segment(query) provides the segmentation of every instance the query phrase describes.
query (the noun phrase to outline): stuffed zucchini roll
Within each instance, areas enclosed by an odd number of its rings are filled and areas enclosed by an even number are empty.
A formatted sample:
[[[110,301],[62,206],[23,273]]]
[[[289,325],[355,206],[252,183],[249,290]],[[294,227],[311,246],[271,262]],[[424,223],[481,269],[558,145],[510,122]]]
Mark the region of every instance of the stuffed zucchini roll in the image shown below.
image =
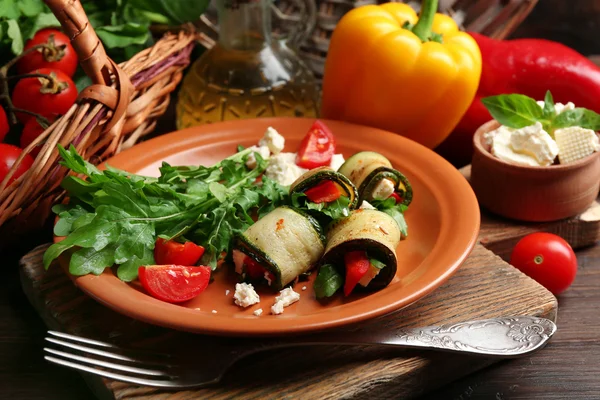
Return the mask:
[[[283,206],[275,209],[263,217],[235,239],[232,255],[236,272],[242,276],[244,280],[257,281],[264,281],[274,289],[279,290],[310,269],[316,264],[323,254],[325,239],[320,226],[315,219],[299,210]]]
[[[319,272],[314,285],[317,298],[329,297],[343,286],[344,295],[348,296],[357,286],[370,290],[378,290],[388,285],[395,275],[397,268],[396,249],[401,239],[400,229],[392,216],[378,210],[363,209],[352,212],[349,217],[333,222],[327,231],[327,243]]]
[[[293,206],[306,210],[310,213],[314,212],[327,215],[333,219],[336,219],[348,216],[350,211],[356,208],[358,200],[358,193],[356,188],[347,177],[335,171],[328,167],[320,167],[308,171],[299,177],[290,187],[290,193]]]
[[[365,201],[370,202],[373,200],[385,200],[393,197],[396,201],[396,203],[408,206],[412,200],[412,188],[406,177],[398,171],[392,168],[391,162],[385,157],[379,153],[367,151],[363,151],[353,155],[342,165],[338,171],[350,179],[358,189],[359,196],[358,207]]]

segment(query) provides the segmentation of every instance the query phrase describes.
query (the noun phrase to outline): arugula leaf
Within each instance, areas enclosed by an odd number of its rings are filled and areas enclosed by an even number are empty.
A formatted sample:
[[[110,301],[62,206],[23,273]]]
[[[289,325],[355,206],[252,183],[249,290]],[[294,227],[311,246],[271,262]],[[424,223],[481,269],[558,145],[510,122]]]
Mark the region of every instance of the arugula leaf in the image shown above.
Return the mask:
[[[495,119],[501,124],[513,128],[521,128],[532,125],[539,121],[540,122],[545,121],[543,111],[539,106],[535,100],[527,96],[518,94],[512,94],[508,95],[502,95],[487,97],[481,100],[492,116]]]
[[[596,131],[600,130],[600,115],[590,110],[583,108],[574,108],[576,109],[564,111],[557,116],[555,118],[552,124],[552,128],[556,129],[575,126],[579,126],[586,129],[590,129]]]
[[[19,18],[21,14],[20,10],[17,4],[16,0],[0,0],[0,17],[4,17],[15,20]]]
[[[72,208],[68,208],[62,205],[57,205],[52,208],[53,212],[59,216],[59,220],[57,222],[54,227],[54,235],[59,236],[66,236],[74,230],[72,226],[74,222],[80,218],[80,217],[89,215],[93,218],[95,214],[90,214],[84,209],[78,205]]]
[[[111,267],[114,263],[114,245],[98,250],[94,248],[84,248],[77,251],[72,254],[69,266],[69,271],[72,275],[79,276],[90,274],[98,275],[102,273],[106,267]]]
[[[209,0],[181,0],[177,1],[171,0],[129,0],[131,4],[138,9],[163,16],[168,19],[167,23],[176,24],[182,24],[189,21],[194,21],[199,18],[209,5]]]
[[[134,256],[123,263],[117,268],[117,274],[118,278],[126,282],[132,281],[136,279],[138,275],[138,270],[140,266],[154,265],[155,263],[153,252],[147,247],[145,247],[141,258],[136,257],[138,256]]]
[[[292,194],[291,198],[291,202],[293,206],[307,211],[318,219],[322,219],[323,215],[333,220],[335,220],[346,217],[350,214],[349,205],[350,207],[350,199],[346,196],[341,196],[333,202],[321,203],[310,202],[304,193],[297,192]]]
[[[14,54],[20,54],[23,50],[24,46],[24,42],[20,27],[16,19],[11,19],[6,21],[7,27],[6,31],[9,38],[12,39],[11,49]]]
[[[386,264],[374,258],[370,258],[369,261],[372,266],[381,270],[382,269],[387,266],[386,265]]]
[[[326,264],[321,266],[313,286],[317,300],[318,299],[330,297],[344,285],[344,278],[332,264]]]
[[[375,208],[391,216],[395,220],[399,227],[401,234],[402,240],[408,236],[408,227],[404,216],[407,206],[402,204],[396,204],[395,199],[392,197],[384,200],[373,200],[371,203]]]

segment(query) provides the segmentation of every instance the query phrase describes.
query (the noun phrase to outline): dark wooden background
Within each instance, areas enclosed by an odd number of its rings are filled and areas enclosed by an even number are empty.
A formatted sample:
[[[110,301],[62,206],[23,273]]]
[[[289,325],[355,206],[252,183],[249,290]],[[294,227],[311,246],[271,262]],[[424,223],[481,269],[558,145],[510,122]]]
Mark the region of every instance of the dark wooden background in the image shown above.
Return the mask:
[[[425,399],[493,399],[497,400],[520,399],[600,399],[600,245],[578,252],[578,274],[574,285],[559,298],[558,322],[560,329],[548,347],[530,357],[502,362],[454,383],[430,395]],[[30,236],[22,246],[0,253],[3,274],[0,280],[0,399],[50,399],[70,400],[90,399],[92,395],[78,374],[68,369],[51,366],[42,359],[42,348],[46,328],[26,299],[20,288],[17,264],[20,256],[37,245],[49,241],[49,230]],[[560,41],[587,55],[600,54],[600,0],[540,0],[537,7],[516,33],[514,37],[541,37]],[[166,120],[158,127],[158,132],[167,132],[174,129],[171,120]]]

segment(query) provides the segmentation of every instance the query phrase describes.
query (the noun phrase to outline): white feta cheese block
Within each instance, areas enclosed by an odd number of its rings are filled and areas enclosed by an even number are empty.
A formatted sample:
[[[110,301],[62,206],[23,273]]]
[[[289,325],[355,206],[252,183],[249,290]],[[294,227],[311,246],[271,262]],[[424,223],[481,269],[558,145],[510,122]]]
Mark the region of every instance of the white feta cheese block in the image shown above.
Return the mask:
[[[570,102],[566,103],[568,104],[556,103],[555,103],[554,107],[557,115],[565,111],[569,110],[573,110],[575,107],[574,103]],[[543,110],[545,102],[543,101],[537,101],[537,103]]]
[[[235,287],[234,300],[235,304],[241,307],[247,307],[260,302],[260,297],[256,292],[251,284],[245,283],[237,283]]]
[[[497,129],[490,135],[492,139],[491,153],[498,158],[508,163],[527,166],[546,166],[552,164],[558,153],[558,147],[548,133],[544,131],[540,123],[520,129],[514,129],[502,126]]]
[[[256,316],[258,316],[262,315],[263,311],[260,307],[259,309],[256,310],[252,313]]]
[[[270,151],[268,147],[266,146],[253,146],[249,148],[253,151],[248,155],[246,162],[246,166],[251,169],[255,169],[257,165],[257,161],[254,152],[258,153],[263,159],[268,159],[270,155]]]
[[[341,154],[334,154],[332,157],[330,164],[330,168],[336,171],[344,164],[345,160],[343,155]]]
[[[393,194],[395,189],[394,182],[389,179],[385,178],[380,180],[373,190],[372,195],[373,199],[379,199],[383,200],[388,198]]]
[[[280,290],[280,294],[275,298],[275,302],[271,309],[272,314],[277,315],[283,313],[283,309],[296,302],[300,299],[300,294],[296,292],[290,287]]]
[[[259,146],[265,146],[269,149],[271,153],[275,154],[279,154],[283,149],[285,145],[285,138],[280,134],[272,127],[268,127],[262,139],[258,143]]]
[[[558,157],[561,164],[567,164],[588,156],[593,153],[600,150],[600,142],[597,134],[592,130],[579,127],[566,127],[568,128],[557,129],[554,134],[558,148]]]
[[[273,156],[269,159],[269,164],[265,172],[265,176],[285,186],[289,186],[290,185],[307,170],[296,165],[295,161],[296,157],[296,153],[280,153]]]
[[[376,209],[376,208],[365,200],[364,199],[360,207],[358,208],[363,209],[369,209],[373,210]]]

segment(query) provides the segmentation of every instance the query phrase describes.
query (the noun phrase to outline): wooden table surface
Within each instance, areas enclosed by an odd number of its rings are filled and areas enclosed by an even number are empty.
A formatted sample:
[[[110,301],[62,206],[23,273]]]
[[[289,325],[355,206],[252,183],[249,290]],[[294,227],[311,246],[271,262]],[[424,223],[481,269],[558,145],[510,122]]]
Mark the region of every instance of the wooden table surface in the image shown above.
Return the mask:
[[[591,399],[600,398],[600,312],[600,245],[578,251],[579,272],[574,285],[559,298],[558,332],[546,348],[530,357],[501,362],[430,394],[426,399],[498,399]],[[20,287],[17,264],[19,258],[28,249],[22,248],[0,253],[0,258],[3,262],[4,276],[0,284],[0,399],[91,399],[91,393],[77,373],[45,362],[42,357],[43,338],[46,331],[45,326],[27,301]],[[42,243],[49,238],[41,236],[34,243]]]

